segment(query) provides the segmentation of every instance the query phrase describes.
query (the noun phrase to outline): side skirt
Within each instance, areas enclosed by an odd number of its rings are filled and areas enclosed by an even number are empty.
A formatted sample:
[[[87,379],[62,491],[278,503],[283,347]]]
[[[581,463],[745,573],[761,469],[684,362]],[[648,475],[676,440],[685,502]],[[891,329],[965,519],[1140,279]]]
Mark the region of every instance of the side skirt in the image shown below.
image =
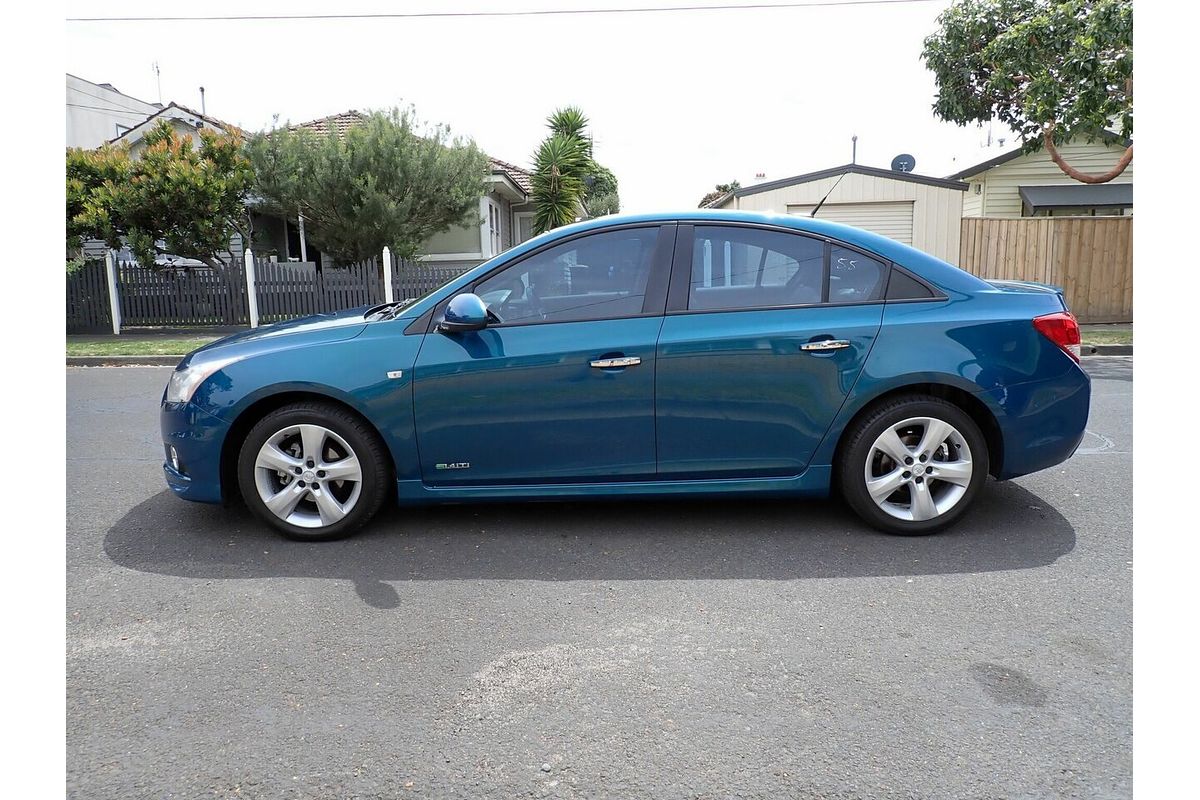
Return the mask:
[[[659,498],[684,496],[709,497],[729,495],[828,497],[832,470],[831,466],[810,466],[801,475],[784,478],[620,482],[451,487],[430,487],[418,480],[397,480],[398,501],[402,504],[429,504],[479,501],[601,499]]]

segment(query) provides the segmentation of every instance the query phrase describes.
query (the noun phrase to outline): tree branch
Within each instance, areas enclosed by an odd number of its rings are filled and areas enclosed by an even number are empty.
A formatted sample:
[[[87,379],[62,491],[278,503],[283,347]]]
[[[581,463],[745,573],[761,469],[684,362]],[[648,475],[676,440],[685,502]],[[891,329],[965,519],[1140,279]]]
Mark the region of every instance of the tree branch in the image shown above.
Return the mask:
[[[1122,174],[1132,161],[1133,155],[1133,144],[1128,145],[1126,149],[1114,167],[1106,173],[1095,175],[1084,174],[1067,163],[1058,151],[1053,140],[1053,126],[1047,125],[1043,130],[1043,141],[1047,151],[1054,163],[1067,175],[1077,181],[1088,184],[1099,184],[1109,182]]]

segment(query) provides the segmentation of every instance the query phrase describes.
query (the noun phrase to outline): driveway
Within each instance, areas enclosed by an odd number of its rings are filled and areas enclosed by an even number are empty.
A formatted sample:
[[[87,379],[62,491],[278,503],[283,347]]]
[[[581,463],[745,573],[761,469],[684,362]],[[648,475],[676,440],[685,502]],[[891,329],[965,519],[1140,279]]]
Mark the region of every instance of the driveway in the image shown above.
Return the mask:
[[[865,530],[839,503],[752,500],[464,506],[391,511],[350,541],[306,545],[281,540],[252,521],[246,511],[182,503],[162,482],[156,409],[169,368],[67,368],[67,795],[80,798],[296,798],[495,797],[1104,798],[1129,796],[1131,763],[1131,358],[1085,359],[1095,381],[1089,433],[1076,457],[1059,468],[986,488],[975,510],[949,534],[900,539]]]

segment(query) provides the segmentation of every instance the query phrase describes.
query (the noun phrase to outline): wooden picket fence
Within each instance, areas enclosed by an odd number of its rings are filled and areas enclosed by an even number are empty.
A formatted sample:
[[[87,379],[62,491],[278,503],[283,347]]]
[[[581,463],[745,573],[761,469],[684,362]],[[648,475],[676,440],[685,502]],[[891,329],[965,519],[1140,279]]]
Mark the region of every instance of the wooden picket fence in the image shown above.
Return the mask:
[[[221,272],[207,267],[181,268],[146,268],[132,262],[117,264],[117,290],[123,326],[229,326],[250,324],[246,270],[241,259],[232,259]],[[260,324],[385,302],[382,260],[371,259],[354,265],[317,270],[314,264],[285,263],[256,258],[254,283]],[[105,263],[90,262],[67,278],[67,333],[91,333],[112,331]],[[393,259],[393,286],[395,299],[419,297],[462,273],[467,267]]]
[[[111,319],[108,287],[103,263],[88,262],[75,272],[66,275],[66,313],[68,333],[102,333],[111,332]]]
[[[122,325],[139,326],[237,325],[248,324],[245,275],[242,263],[236,260],[221,271],[205,268],[145,268],[134,262],[123,262],[118,265],[118,291]]]
[[[1074,217],[986,218],[962,219],[959,267],[983,278],[1036,281],[1061,287],[1069,308],[1082,323],[1132,322],[1133,277],[1132,217]]]
[[[266,323],[319,313],[383,302],[384,294],[382,270],[373,259],[368,261],[342,268],[317,271],[312,264],[304,265],[256,259],[255,270],[255,283],[260,323]]]

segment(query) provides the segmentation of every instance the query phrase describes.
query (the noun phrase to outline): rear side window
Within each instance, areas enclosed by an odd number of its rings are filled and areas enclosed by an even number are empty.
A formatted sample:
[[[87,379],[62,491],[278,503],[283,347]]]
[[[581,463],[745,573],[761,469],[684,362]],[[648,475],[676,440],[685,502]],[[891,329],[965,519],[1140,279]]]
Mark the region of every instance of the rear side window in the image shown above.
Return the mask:
[[[886,266],[882,262],[845,247],[834,244],[830,250],[829,303],[834,304],[871,302],[882,299],[883,288],[886,276]]]
[[[814,304],[822,302],[824,267],[824,245],[822,241],[802,235],[748,228],[713,226],[695,226],[688,300],[688,310],[730,310]]]

